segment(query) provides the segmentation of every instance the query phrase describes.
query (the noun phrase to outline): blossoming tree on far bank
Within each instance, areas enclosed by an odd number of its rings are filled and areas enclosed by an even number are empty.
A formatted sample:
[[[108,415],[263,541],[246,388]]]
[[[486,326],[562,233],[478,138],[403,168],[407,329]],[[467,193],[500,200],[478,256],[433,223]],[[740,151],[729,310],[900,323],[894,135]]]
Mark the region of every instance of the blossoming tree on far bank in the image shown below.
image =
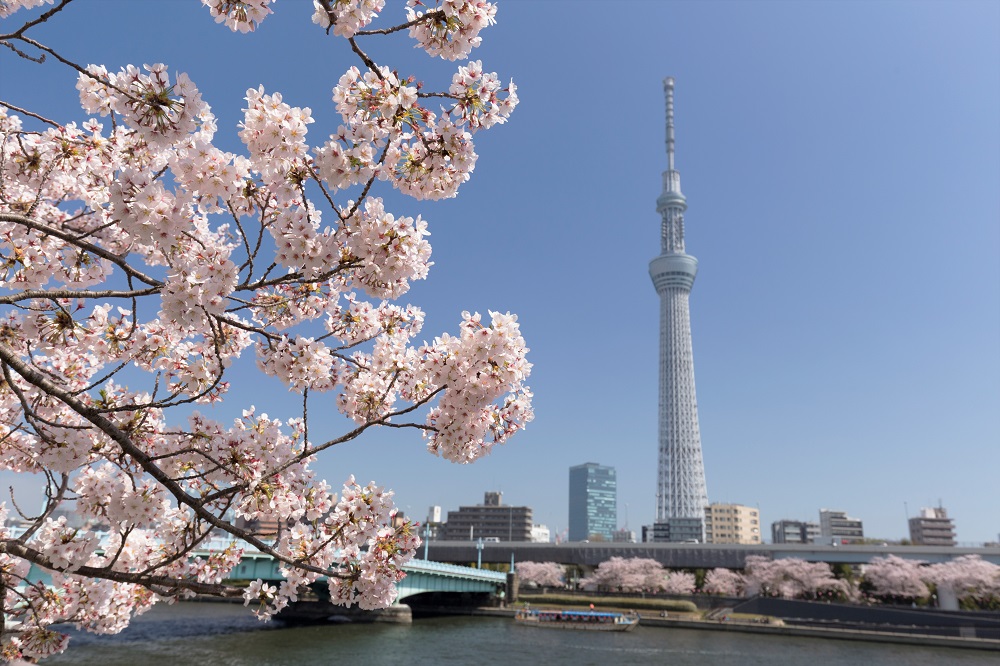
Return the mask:
[[[588,576],[579,581],[579,586],[584,589],[594,589],[599,591],[620,592],[656,591],[662,588],[667,575],[666,570],[656,560],[649,558],[632,558],[612,557],[601,564]]]
[[[555,562],[543,562],[525,561],[517,563],[516,568],[520,585],[524,585],[540,587],[565,587],[565,571],[562,565]]]
[[[525,345],[513,314],[463,314],[457,333],[417,344],[424,312],[399,301],[413,281],[427,277],[431,249],[425,220],[389,211],[377,192],[387,186],[418,199],[453,198],[475,167],[474,134],[506,121],[517,102],[516,91],[474,60],[458,66],[442,91],[425,90],[419,74],[374,62],[363,40],[406,31],[429,56],[465,60],[494,19],[495,6],[482,0],[413,0],[394,11],[401,23],[375,27],[384,0],[317,0],[311,20],[358,58],[333,89],[327,114],[339,114],[342,125],[329,137],[308,137],[313,112],[262,86],[246,92],[240,155],[215,147],[216,119],[193,80],[163,64],[82,64],[33,38],[35,27],[85,9],[85,0],[0,0],[0,44],[5,58],[21,57],[72,70],[87,119],[80,125],[18,106],[13,89],[0,94],[0,469],[45,477],[46,501],[40,515],[6,503],[0,513],[27,523],[24,532],[0,531],[0,619],[21,624],[2,636],[3,657],[41,657],[65,649],[67,638],[55,629],[66,622],[99,633],[114,633],[158,600],[201,594],[244,597],[263,618],[278,612],[305,586],[326,575],[334,602],[374,609],[392,603],[401,569],[420,543],[411,523],[395,521],[390,491],[352,479],[335,491],[310,469],[317,456],[376,427],[408,428],[422,433],[430,452],[453,462],[472,463],[532,420]],[[226,399],[232,364],[242,355],[255,355],[258,369],[302,396],[302,412],[282,422],[248,405],[234,423],[219,423],[189,408]],[[207,16],[237,32],[251,32],[273,12],[273,0],[202,0]],[[223,583],[248,545],[278,560],[284,580],[277,588],[258,580],[244,591]],[[337,408],[353,425],[335,437],[311,427],[307,406]],[[56,511],[68,507],[108,532],[103,540],[90,528],[71,528]],[[226,536],[232,545],[208,558],[190,557],[213,534]],[[33,584],[28,575],[31,564],[51,574],[51,585]],[[278,525],[272,539],[254,525]]]

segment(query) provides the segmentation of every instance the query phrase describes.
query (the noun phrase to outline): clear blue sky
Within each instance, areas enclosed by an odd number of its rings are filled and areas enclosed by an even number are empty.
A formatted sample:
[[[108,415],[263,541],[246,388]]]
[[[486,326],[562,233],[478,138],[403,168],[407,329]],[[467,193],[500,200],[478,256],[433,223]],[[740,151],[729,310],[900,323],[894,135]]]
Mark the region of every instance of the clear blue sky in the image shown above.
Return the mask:
[[[475,57],[518,84],[522,102],[509,123],[477,138],[479,166],[456,200],[429,205],[393,200],[397,213],[420,212],[430,221],[436,266],[406,298],[429,312],[424,336],[456,331],[462,309],[516,311],[531,350],[536,418],[527,431],[474,466],[456,466],[429,456],[414,433],[386,433],[332,452],[320,465],[331,483],[353,474],[396,489],[398,505],[421,520],[432,503],[447,509],[481,502],[484,490],[502,489],[505,503],[533,506],[536,520],[560,532],[567,526],[568,467],[590,461],[618,468],[620,522],[634,529],[652,521],[655,506],[658,302],[646,269],[659,250],[656,204],[665,159],[662,77],[676,77],[677,164],[688,201],[687,248],[701,263],[691,300],[696,376],[709,500],[759,505],[765,526],[780,518],[817,520],[822,506],[863,518],[869,537],[905,537],[905,513],[942,502],[955,519],[960,542],[997,540],[1000,522],[1000,2],[610,2],[505,0]],[[77,60],[118,66],[160,61],[189,74],[219,118],[221,147],[239,150],[236,128],[246,88],[261,85],[314,112],[309,136],[316,145],[337,123],[329,91],[350,62],[341,45],[308,23],[312,3],[282,0],[255,36],[237,36],[217,26],[195,0],[148,3],[101,0],[81,3],[35,33]],[[28,64],[0,51],[2,98],[64,120],[80,118],[72,76],[61,66]],[[249,371],[238,377],[226,421],[251,401],[273,415],[290,416],[296,402]],[[433,83],[452,65],[431,65],[403,39],[401,44],[370,43],[374,58]],[[313,435],[340,433],[346,426],[314,401]]]

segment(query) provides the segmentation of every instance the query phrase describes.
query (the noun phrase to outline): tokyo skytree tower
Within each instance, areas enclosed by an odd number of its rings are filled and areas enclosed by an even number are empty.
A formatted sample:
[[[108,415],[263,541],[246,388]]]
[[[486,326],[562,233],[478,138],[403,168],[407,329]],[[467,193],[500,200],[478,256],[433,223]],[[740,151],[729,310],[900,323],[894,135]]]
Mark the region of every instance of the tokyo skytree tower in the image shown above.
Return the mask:
[[[656,519],[653,537],[655,541],[704,541],[704,512],[708,503],[698,419],[690,321],[689,296],[697,271],[697,259],[685,253],[683,216],[687,202],[681,191],[679,172],[674,168],[673,77],[663,80],[666,103],[666,141],[668,169],[663,175],[663,191],[657,200],[657,210],[661,216],[661,254],[650,262],[649,271],[660,301],[659,396],[659,456]]]

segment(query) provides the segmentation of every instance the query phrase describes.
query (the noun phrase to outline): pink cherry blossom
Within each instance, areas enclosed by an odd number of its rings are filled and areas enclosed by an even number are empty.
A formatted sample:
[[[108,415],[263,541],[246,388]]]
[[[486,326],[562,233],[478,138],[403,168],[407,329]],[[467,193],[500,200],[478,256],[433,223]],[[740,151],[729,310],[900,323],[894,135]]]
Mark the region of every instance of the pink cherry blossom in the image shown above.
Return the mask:
[[[648,558],[629,558],[613,557],[598,566],[591,575],[580,580],[579,585],[585,589],[593,589],[614,592],[656,591],[662,589],[667,573],[656,560]]]
[[[787,598],[798,598],[813,599],[826,597],[843,599],[854,595],[854,589],[845,581],[835,578],[829,565],[823,562],[809,562],[795,558],[788,558],[773,560],[763,556],[747,556],[743,577],[746,594],[751,596],[757,594]]]
[[[563,566],[555,562],[540,562],[526,561],[517,563],[515,567],[521,586],[531,584],[541,587],[563,587],[565,583],[565,572]]]
[[[742,575],[732,570],[723,568],[714,568],[706,573],[703,591],[707,594],[736,597],[734,596],[740,596],[743,590],[744,582]]]
[[[201,0],[203,5],[209,7],[210,12],[217,22],[223,23],[232,30],[244,33],[254,31],[259,23],[268,15],[274,13],[268,6],[272,0]]]
[[[893,601],[902,601],[926,598],[930,595],[930,591],[924,581],[922,569],[923,562],[901,558],[893,555],[875,558],[868,564],[864,566],[863,578],[869,589],[869,593],[878,599]]]
[[[21,9],[29,9],[40,6],[44,4],[53,4],[56,0],[0,0],[0,18],[5,18],[17,11]]]
[[[417,40],[419,46],[433,56],[439,56],[446,59],[455,60],[466,57],[472,49],[480,45],[482,40],[478,33],[484,28],[495,23],[496,6],[483,0],[438,0],[433,7],[426,5],[420,0],[408,0],[407,18],[410,22],[426,16],[427,20],[416,23],[410,27],[410,35]],[[423,7],[427,9],[415,9]]]

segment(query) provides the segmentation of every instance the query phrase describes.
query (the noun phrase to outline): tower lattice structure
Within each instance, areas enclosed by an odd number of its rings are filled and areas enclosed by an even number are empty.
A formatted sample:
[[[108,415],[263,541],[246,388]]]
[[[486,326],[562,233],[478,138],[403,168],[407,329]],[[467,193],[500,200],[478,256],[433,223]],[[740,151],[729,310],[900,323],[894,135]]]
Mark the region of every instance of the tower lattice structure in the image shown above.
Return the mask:
[[[659,456],[656,519],[653,540],[672,541],[703,540],[705,508],[708,504],[698,417],[691,331],[689,297],[697,271],[697,259],[685,252],[684,233],[684,215],[687,205],[680,186],[680,175],[674,166],[673,77],[663,80],[666,104],[666,142],[668,169],[663,174],[663,191],[657,200],[657,210],[661,216],[661,253],[650,262],[649,271],[660,301],[659,394]]]

